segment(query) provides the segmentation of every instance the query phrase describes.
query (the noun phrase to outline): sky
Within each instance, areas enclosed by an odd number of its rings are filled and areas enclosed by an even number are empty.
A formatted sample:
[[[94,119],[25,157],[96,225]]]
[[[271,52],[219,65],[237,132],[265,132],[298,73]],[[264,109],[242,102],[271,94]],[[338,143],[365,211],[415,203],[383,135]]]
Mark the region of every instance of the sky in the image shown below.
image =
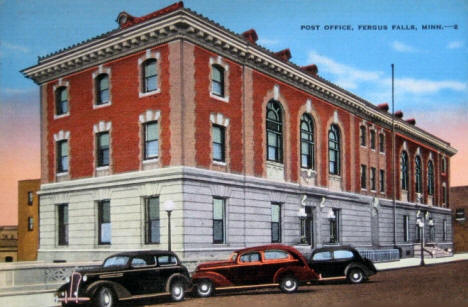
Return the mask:
[[[403,110],[406,118],[415,117],[418,126],[446,140],[459,151],[451,161],[451,186],[468,185],[468,0],[414,0],[410,1],[390,0],[372,1],[318,0],[312,1],[286,0],[228,1],[189,0],[184,2],[185,6],[237,33],[254,28],[260,37],[257,43],[273,51],[289,48],[292,54],[292,61],[299,65],[317,64],[320,76],[373,103],[391,102],[391,64],[395,64],[395,110]],[[40,178],[39,101],[38,86],[18,72],[37,63],[37,58],[116,28],[116,18],[119,12],[125,11],[135,16],[141,16],[169,5],[175,1],[139,0],[59,0],[0,0],[0,196],[0,225],[17,225],[17,180]],[[425,30],[423,25],[440,25],[443,29]]]

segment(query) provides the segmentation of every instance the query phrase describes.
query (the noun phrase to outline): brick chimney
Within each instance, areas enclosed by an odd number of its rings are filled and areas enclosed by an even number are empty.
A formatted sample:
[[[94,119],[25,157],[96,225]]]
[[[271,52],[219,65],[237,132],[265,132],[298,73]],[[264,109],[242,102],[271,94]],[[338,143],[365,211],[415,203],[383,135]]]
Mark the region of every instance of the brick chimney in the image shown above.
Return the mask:
[[[284,49],[282,50],[274,53],[274,54],[276,57],[285,62],[289,61],[291,58],[291,53],[289,49]]]
[[[253,44],[255,44],[258,39],[258,36],[255,30],[254,29],[250,29],[242,33],[242,36],[246,39]]]
[[[316,64],[310,64],[312,65],[303,66],[300,68],[304,71],[312,75],[316,76],[318,72],[318,68]]]
[[[389,107],[388,103],[380,103],[382,104],[378,104],[377,107],[379,109],[383,111],[388,112],[389,108]]]
[[[396,115],[394,116],[400,119],[404,118],[403,117],[403,112],[401,110],[397,110],[399,111],[396,111],[394,115]]]

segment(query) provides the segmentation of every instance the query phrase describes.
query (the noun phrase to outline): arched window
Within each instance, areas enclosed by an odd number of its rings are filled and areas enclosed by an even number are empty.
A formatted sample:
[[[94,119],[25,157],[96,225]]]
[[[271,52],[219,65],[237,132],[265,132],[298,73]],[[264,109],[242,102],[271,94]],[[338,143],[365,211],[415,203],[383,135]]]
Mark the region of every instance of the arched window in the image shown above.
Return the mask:
[[[434,191],[434,171],[433,162],[430,160],[429,159],[428,166],[428,178],[427,187],[428,195],[433,195]]]
[[[218,65],[212,65],[212,93],[218,96],[224,97],[224,68]]]
[[[400,168],[401,188],[403,190],[408,190],[408,184],[409,180],[408,171],[408,156],[406,151],[403,151],[401,155]]]
[[[60,115],[68,113],[68,95],[67,88],[63,86],[57,89],[55,93],[56,103],[56,115]]]
[[[105,104],[109,102],[109,78],[108,74],[101,74],[95,79],[96,84],[95,89],[96,87],[96,104],[98,105]]]
[[[152,58],[144,61],[142,67],[143,91],[144,93],[151,92],[157,90],[157,76],[156,59]]]
[[[328,137],[329,137],[328,143],[329,151],[329,173],[335,175],[339,175],[340,173],[340,132],[338,126],[334,125],[333,124],[330,128]]]
[[[267,104],[266,117],[267,143],[267,160],[272,161],[278,162],[282,163],[282,146],[282,109],[280,103],[276,101],[272,100]]]
[[[303,114],[301,120],[300,132],[301,136],[301,167],[304,168],[310,169],[314,168],[314,124],[311,116],[307,114]]]
[[[422,193],[422,175],[421,160],[420,156],[416,156],[415,163],[415,189],[416,193]]]

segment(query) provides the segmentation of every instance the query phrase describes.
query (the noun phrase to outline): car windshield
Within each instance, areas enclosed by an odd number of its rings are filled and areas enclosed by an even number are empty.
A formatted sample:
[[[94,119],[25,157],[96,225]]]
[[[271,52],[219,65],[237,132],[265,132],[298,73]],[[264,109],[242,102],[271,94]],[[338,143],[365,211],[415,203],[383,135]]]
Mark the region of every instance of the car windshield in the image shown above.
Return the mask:
[[[127,264],[129,259],[129,257],[127,256],[114,256],[105,260],[104,264],[103,262],[103,267],[107,267],[122,266]]]

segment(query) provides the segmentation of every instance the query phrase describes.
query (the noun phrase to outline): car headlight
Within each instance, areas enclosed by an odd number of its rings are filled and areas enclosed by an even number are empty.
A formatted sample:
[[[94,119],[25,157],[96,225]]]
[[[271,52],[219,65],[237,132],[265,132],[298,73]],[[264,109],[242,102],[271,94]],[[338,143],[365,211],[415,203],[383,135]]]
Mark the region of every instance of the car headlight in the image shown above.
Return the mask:
[[[86,282],[88,278],[87,279],[87,275],[84,275],[82,280],[84,281],[82,282]]]

